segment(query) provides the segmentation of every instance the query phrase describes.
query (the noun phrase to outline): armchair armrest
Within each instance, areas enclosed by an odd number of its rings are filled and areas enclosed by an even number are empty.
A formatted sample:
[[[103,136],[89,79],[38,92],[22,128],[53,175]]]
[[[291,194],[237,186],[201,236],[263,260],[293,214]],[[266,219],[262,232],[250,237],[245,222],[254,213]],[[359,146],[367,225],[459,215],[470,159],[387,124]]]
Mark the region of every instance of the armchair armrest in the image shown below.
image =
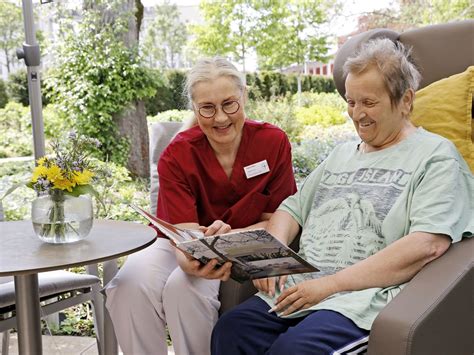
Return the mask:
[[[467,354],[472,355],[474,351],[474,341],[472,335],[473,319],[474,251],[474,238],[468,238],[452,245],[443,256],[424,267],[386,307],[378,316],[373,325],[370,335],[368,353],[373,354],[395,355],[406,354],[428,355],[445,354]]]

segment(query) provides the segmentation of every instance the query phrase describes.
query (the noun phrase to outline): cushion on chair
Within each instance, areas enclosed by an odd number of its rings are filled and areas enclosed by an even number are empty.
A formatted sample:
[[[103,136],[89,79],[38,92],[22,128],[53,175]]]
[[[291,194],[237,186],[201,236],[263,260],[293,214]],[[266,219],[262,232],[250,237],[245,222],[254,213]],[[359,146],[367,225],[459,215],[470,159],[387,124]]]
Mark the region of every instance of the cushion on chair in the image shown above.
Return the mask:
[[[94,275],[84,274],[78,274],[60,270],[62,271],[55,271],[40,273],[38,275],[39,293],[40,297],[52,295],[72,290],[90,287],[100,283],[100,279]],[[14,281],[0,284],[0,308],[1,308],[15,304],[15,296]]]
[[[151,125],[150,130],[150,199],[151,213],[155,214],[156,212],[158,192],[159,187],[157,165],[159,158],[161,154],[174,136],[178,132],[182,125],[180,122],[159,122]]]
[[[466,71],[435,82],[417,92],[414,105],[414,109],[411,118],[413,122],[416,126],[421,126],[430,131],[439,134],[452,141],[467,162],[471,170],[474,171],[474,158],[473,145],[471,140],[472,126],[472,108],[474,85],[474,66],[470,66]]]

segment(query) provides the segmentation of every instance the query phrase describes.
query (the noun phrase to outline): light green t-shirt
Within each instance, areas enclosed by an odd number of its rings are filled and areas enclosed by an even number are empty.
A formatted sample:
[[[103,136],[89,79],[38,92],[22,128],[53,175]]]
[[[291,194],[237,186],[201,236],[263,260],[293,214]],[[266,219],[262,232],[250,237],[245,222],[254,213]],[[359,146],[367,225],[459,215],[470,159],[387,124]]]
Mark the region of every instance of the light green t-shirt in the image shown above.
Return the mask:
[[[349,142],[336,147],[327,159],[307,178],[298,192],[284,201],[278,209],[289,212],[302,228],[299,254],[322,271],[314,273],[290,275],[284,288],[290,287],[299,282],[332,274],[372,255],[407,234],[418,231],[446,234],[455,242],[472,235],[474,228],[474,187],[473,176],[466,164],[451,142],[419,127],[414,133],[398,144],[380,151],[363,154],[358,151],[356,142]],[[351,319],[361,328],[369,330],[376,316],[389,301],[398,294],[403,284],[382,289],[376,288],[335,294],[307,310],[295,312],[287,317],[305,316],[310,310],[324,309],[336,311]],[[273,299],[259,292],[260,297],[273,307]]]

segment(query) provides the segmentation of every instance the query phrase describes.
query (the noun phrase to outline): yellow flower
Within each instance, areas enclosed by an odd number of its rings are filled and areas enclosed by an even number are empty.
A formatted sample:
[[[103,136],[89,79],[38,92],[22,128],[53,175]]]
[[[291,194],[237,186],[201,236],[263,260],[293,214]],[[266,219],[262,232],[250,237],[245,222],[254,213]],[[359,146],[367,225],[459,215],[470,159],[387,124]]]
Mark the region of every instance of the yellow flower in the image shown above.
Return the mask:
[[[74,172],[73,177],[74,181],[78,184],[76,185],[86,185],[90,183],[92,178],[94,175],[94,173],[89,170],[86,169],[82,171],[84,172]]]
[[[72,188],[76,185],[76,183],[65,178],[60,178],[62,179],[56,179],[54,182],[53,187],[57,189],[63,190],[67,190],[66,189],[70,192],[72,192]]]
[[[55,182],[56,180],[60,180],[64,179],[62,172],[62,170],[56,165],[52,165],[51,167],[47,169],[47,175],[46,173],[47,179],[51,182]]]
[[[34,168],[32,177],[31,181],[34,183],[36,183],[41,176],[47,176],[48,170],[45,166],[39,165]]]
[[[47,158],[45,157],[41,157],[43,158],[40,158],[37,162],[39,166],[44,166],[47,160]]]

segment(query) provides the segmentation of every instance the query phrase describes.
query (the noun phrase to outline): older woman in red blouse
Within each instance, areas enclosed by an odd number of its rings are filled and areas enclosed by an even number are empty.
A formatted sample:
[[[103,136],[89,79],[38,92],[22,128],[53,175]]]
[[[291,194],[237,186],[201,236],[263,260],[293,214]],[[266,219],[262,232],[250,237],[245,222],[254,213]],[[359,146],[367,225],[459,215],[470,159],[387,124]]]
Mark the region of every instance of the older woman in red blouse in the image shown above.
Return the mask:
[[[180,227],[200,229],[207,235],[227,232],[232,229],[265,227],[267,221],[283,199],[296,192],[291,161],[291,147],[284,132],[271,124],[246,119],[244,108],[247,99],[244,78],[230,62],[220,58],[200,60],[187,76],[186,91],[197,121],[197,125],[177,135],[161,156],[158,166],[160,186],[157,211],[157,216]],[[212,328],[217,320],[219,306],[218,295],[220,281],[229,279],[231,263],[216,268],[215,261],[203,266],[197,260],[191,259],[174,247],[164,238],[159,238],[154,245],[130,257],[115,279],[107,287],[107,307],[111,315],[120,346],[125,354],[167,354],[165,325],[167,325],[176,354],[208,354]]]

